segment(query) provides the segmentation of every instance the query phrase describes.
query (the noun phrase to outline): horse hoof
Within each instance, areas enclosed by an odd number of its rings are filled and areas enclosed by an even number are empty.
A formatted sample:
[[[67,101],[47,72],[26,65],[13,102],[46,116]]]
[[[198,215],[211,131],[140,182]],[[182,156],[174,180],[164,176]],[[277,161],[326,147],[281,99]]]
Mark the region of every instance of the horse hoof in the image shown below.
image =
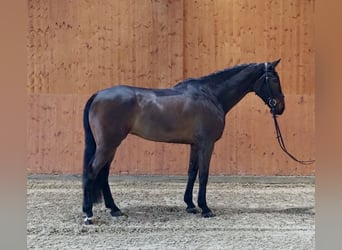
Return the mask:
[[[113,211],[113,210],[110,212],[111,216],[116,217],[124,216],[124,214],[119,210]]]
[[[92,225],[93,223],[93,222],[92,218],[86,217],[85,216],[84,221],[85,225]]]
[[[197,214],[199,211],[195,208],[197,207],[193,207],[191,208],[186,208],[187,213]]]
[[[207,218],[211,218],[217,216],[215,214],[210,211],[205,213],[202,212],[202,217]]]

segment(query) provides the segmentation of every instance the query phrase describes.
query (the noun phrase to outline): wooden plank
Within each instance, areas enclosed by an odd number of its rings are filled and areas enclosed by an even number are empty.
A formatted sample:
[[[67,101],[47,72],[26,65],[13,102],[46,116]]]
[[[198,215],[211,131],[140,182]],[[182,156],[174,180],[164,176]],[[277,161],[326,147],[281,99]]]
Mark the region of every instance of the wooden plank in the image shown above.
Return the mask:
[[[30,15],[28,49],[29,53],[28,82],[28,90],[32,93],[84,94],[118,84],[127,84],[150,87],[163,87],[170,86],[183,79],[183,30],[183,1],[152,1],[147,0],[135,1],[64,1],[29,1],[29,17]]]
[[[28,47],[28,74],[27,87],[29,95],[28,134],[28,172],[39,173],[80,173],[82,168],[83,146],[82,114],[85,101],[94,91],[121,83],[144,87],[168,87],[185,78],[205,75],[241,63],[258,62],[283,58],[278,68],[286,100],[286,112],[279,120],[289,150],[302,159],[314,158],[315,87],[313,29],[314,1],[230,0],[178,0],[174,1],[162,0],[95,1],[77,0],[44,1],[29,0]],[[226,127],[222,140],[217,143],[213,156],[211,174],[244,175],[314,175],[316,166],[302,167],[293,162],[282,153],[276,143],[273,125],[269,112],[262,102],[253,95],[248,95],[226,117]],[[112,168],[112,174],[187,174],[189,147],[185,145],[154,143],[130,135],[118,149]]]
[[[239,108],[234,108],[226,117],[226,127],[222,138],[216,145],[211,164],[211,174],[237,175],[314,175],[314,166],[301,166],[290,159],[282,152],[276,142],[273,124],[268,108],[255,95],[249,95],[239,103]],[[82,112],[87,96],[70,95],[35,94],[29,96],[28,139],[28,171],[32,173],[80,173],[82,168],[82,159],[84,146],[82,120]],[[129,136],[118,148],[111,170],[113,174],[186,174],[188,165],[189,153],[189,145],[158,143],[144,140],[135,136]],[[286,97],[288,105],[285,113],[279,119],[285,141],[288,149],[300,159],[309,159],[315,155],[314,130],[314,97],[299,95]]]

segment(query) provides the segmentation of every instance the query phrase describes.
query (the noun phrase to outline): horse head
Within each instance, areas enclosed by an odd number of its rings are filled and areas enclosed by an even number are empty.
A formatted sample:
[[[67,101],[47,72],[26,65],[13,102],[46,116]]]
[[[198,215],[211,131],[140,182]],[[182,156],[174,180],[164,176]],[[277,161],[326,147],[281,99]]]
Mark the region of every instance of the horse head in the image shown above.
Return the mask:
[[[280,79],[275,69],[279,63],[280,59],[270,63],[264,62],[264,72],[262,76],[257,80],[254,86],[254,90],[256,94],[260,97],[271,110],[272,114],[276,115],[280,115],[284,112],[285,108],[284,94],[283,93],[281,87]]]

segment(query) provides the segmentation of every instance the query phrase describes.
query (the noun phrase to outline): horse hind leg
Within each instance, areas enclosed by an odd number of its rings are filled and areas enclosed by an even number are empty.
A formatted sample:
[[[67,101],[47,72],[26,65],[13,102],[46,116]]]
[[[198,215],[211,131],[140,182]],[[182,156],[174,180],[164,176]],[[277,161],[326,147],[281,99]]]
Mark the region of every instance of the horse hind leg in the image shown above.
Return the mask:
[[[83,177],[84,178],[83,182],[84,188],[83,186],[84,191],[83,192],[83,204],[82,208],[84,215],[84,221],[86,225],[92,224],[93,212],[92,210],[93,206],[92,189],[94,181]]]
[[[115,217],[122,216],[123,214],[119,208],[116,205],[113,198],[110,188],[108,180],[109,173],[110,167],[111,162],[108,162],[102,171],[101,173],[103,180],[103,184],[102,191],[106,208],[111,209],[110,214]]]
[[[91,175],[83,178],[87,179],[84,182],[84,198],[83,211],[85,214],[84,220],[85,224],[92,224],[93,211],[92,210],[94,203],[99,203],[101,200],[103,188],[108,181],[108,177],[106,174],[106,168],[108,164],[108,174],[109,172],[109,167],[114,155],[115,150],[108,147],[97,147],[94,157],[91,164]],[[108,192],[106,192],[106,198],[105,199],[109,200],[108,196]]]

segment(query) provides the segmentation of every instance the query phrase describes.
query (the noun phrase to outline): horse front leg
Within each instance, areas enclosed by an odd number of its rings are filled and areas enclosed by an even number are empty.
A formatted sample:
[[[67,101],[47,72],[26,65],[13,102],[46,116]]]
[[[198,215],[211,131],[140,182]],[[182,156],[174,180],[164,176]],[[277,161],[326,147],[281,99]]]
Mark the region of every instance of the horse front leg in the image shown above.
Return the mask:
[[[206,188],[208,180],[209,171],[209,167],[212,154],[214,147],[214,143],[204,143],[201,145],[205,145],[200,148],[198,157],[199,173],[199,186],[198,201],[198,205],[202,210],[202,216],[206,218],[215,216],[212,212],[207,205],[206,198]]]
[[[198,170],[198,149],[196,145],[192,144],[191,148],[188,173],[188,180],[184,196],[184,200],[187,205],[186,211],[189,213],[194,213],[195,215],[198,211],[196,208],[195,204],[193,202],[193,189],[195,181],[197,176]]]

